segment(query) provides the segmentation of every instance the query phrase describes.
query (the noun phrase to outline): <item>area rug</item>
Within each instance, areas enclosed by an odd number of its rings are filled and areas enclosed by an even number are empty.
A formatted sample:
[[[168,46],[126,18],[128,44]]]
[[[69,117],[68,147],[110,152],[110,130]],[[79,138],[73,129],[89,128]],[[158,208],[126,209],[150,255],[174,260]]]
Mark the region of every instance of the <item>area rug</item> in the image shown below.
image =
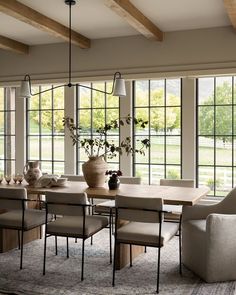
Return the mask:
[[[0,254],[0,294],[25,295],[67,295],[90,294],[106,295],[119,294],[125,295],[136,294],[155,294],[156,286],[156,266],[157,250],[153,248],[147,248],[147,253],[143,253],[133,261],[133,268],[128,266],[116,272],[116,286],[113,288],[111,284],[112,280],[112,267],[109,263],[109,251],[108,232],[105,230],[94,236],[94,242],[92,246],[89,241],[86,242],[85,253],[85,266],[84,281],[80,282],[81,258],[81,240],[76,244],[74,239],[70,239],[70,258],[66,259],[66,242],[65,238],[59,238],[58,243],[58,255],[55,257],[54,248],[54,238],[48,238],[46,273],[45,277],[42,275],[43,261],[43,240],[38,240],[25,245],[24,254],[23,269],[19,271],[19,264],[20,254],[19,250],[13,250],[6,253]],[[161,258],[160,294],[197,295],[231,295],[235,294],[235,282],[209,284],[205,283],[191,272],[184,268],[182,277],[178,272],[178,238],[175,238],[162,249]]]

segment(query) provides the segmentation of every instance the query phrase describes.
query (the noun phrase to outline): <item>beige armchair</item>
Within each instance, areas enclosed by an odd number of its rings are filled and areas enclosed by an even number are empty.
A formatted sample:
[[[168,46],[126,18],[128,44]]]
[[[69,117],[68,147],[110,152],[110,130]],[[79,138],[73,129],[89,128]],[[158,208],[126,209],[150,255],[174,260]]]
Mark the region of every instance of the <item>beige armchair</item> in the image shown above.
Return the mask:
[[[184,206],[183,208],[182,225],[182,258],[184,265],[195,273],[207,282],[212,282],[232,280],[236,280],[236,213],[236,188],[234,188],[222,201],[214,205],[196,205],[192,207]]]

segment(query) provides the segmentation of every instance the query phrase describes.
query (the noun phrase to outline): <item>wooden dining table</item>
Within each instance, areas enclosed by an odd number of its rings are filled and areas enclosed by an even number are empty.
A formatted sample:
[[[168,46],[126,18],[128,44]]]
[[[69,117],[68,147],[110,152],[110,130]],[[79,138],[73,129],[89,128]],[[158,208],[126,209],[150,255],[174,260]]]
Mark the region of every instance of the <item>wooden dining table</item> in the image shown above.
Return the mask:
[[[163,198],[164,204],[179,205],[186,205],[191,206],[195,205],[198,201],[209,193],[210,189],[205,186],[198,188],[179,187],[167,186],[150,185],[138,184],[121,184],[119,188],[115,190],[109,190],[107,184],[104,185],[104,187],[94,188],[89,188],[85,182],[79,182],[75,181],[69,182],[63,187],[40,188],[25,186],[29,194],[44,194],[49,191],[54,191],[72,193],[77,193],[86,192],[89,198],[108,199],[114,199],[117,194],[132,196],[137,197],[146,197]]]
[[[25,187],[29,195],[43,195],[50,191],[57,191],[61,193],[65,192],[68,193],[77,193],[86,192],[89,198],[98,199],[111,200],[116,198],[114,197],[118,194],[137,197],[145,197],[162,198],[164,203],[164,204],[177,205],[184,205],[191,206],[195,205],[198,201],[209,193],[210,189],[206,186],[198,188],[177,187],[169,186],[165,186],[137,184],[121,184],[119,188],[115,190],[109,190],[107,184],[104,185],[104,187],[94,188],[89,188],[85,182],[79,182],[75,181],[71,182],[68,181],[65,186],[61,187],[56,187],[44,188],[34,187],[28,186],[25,182],[20,185],[11,184],[13,185],[1,184],[1,186],[9,187]],[[120,269],[126,265],[129,261],[129,249],[127,245],[121,244],[117,252],[117,268]],[[132,246],[132,253],[133,257],[137,256],[143,252],[143,247],[139,246]]]

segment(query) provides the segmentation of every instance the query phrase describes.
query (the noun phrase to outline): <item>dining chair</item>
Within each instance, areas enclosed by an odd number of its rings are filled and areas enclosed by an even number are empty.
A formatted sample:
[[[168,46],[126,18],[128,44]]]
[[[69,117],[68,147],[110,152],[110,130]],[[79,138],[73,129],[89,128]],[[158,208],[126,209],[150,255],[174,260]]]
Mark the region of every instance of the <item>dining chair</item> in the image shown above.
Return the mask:
[[[109,201],[102,202],[96,205],[95,210],[96,213],[103,214],[110,214],[110,208],[115,208],[115,200],[107,200]],[[119,178],[120,180],[120,184],[141,184],[141,178],[139,177],[124,176],[120,176]]]
[[[166,186],[183,187],[187,187],[194,188],[194,180],[192,179],[160,179],[160,186]],[[182,206],[180,205],[164,205],[164,210],[172,212],[170,213],[165,214],[165,220],[172,221],[180,221],[182,212]]]
[[[20,270],[23,266],[23,255],[24,237],[24,233],[35,228],[42,226],[45,222],[45,211],[40,210],[36,209],[32,209],[28,208],[28,202],[40,202],[37,200],[27,199],[27,192],[25,188],[12,188],[0,188],[0,208],[7,212],[0,214],[0,228],[5,229],[10,229],[18,231],[18,244],[21,251],[20,256]]]
[[[173,238],[180,228],[178,223],[167,223],[163,221],[163,202],[162,198],[137,197],[117,195],[115,199],[115,207],[116,211],[115,224],[115,240],[113,266],[113,276],[112,285],[115,286],[115,278],[117,247],[118,245],[123,244],[146,246],[158,248],[157,267],[157,285],[156,292],[159,293],[160,262],[161,249],[169,240]],[[181,243],[180,241],[179,258],[180,258],[179,271],[181,274]],[[132,267],[132,255],[130,255],[130,264]],[[124,221],[129,222],[124,224]],[[181,239],[181,234],[178,238]]]
[[[115,200],[109,200],[104,202],[98,203],[95,207],[94,212],[98,214],[107,215],[111,215],[111,219],[112,223],[111,222],[112,233],[113,231],[113,219],[115,212]],[[120,184],[141,184],[141,178],[139,177],[124,176],[120,176],[119,178],[120,180]],[[145,247],[145,251],[146,253],[146,249]]]
[[[45,276],[46,266],[46,260],[47,238],[51,236],[59,237],[57,236],[66,237],[67,245],[67,257],[69,257],[69,246],[68,239],[69,237],[82,239],[82,248],[81,281],[83,281],[84,277],[84,258],[85,240],[92,236],[104,228],[106,228],[108,224],[108,219],[105,217],[94,215],[88,215],[88,209],[92,205],[88,202],[86,193],[78,193],[46,192],[46,212],[54,215],[54,220],[48,221],[46,217],[44,249],[44,256],[43,273]],[[110,262],[111,260],[112,251],[111,244],[111,230],[109,230],[110,254]],[[57,244],[56,246],[56,253],[57,255]]]
[[[68,181],[72,181],[85,182],[85,179],[83,175],[69,174],[64,174],[60,176],[63,178],[67,178]],[[93,205],[93,200],[92,198],[88,198],[89,202],[91,202]],[[91,213],[90,211],[90,207],[89,209],[89,213]],[[92,243],[92,238],[91,240],[91,245]],[[76,241],[77,243],[77,240]]]
[[[214,205],[205,205],[183,206],[182,227],[182,237],[183,241],[182,246],[183,264],[204,280],[209,283],[232,280],[236,280],[236,252],[235,248],[236,242],[236,188],[234,188],[222,201]]]
[[[85,180],[83,175],[68,174],[64,174],[60,176],[63,178],[67,178],[69,182],[70,181],[79,181],[84,182]]]

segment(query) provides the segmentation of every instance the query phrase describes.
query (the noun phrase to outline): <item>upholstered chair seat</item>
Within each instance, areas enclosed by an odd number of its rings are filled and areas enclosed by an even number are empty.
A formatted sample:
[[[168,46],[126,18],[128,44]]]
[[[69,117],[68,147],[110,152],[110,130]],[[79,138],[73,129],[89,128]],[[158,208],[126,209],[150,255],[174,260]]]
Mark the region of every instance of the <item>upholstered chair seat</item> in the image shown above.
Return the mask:
[[[45,212],[39,210],[31,209],[26,209],[24,215],[25,213],[24,220],[24,224],[23,229],[26,231],[32,229],[41,225],[44,224],[45,220]],[[0,227],[5,227],[13,229],[17,229],[21,228],[22,224],[22,214],[21,210],[14,210],[1,214],[0,215]]]
[[[83,216],[65,216],[62,218],[58,218],[53,222],[48,224],[47,229],[47,233],[53,235],[57,235],[64,236],[62,235],[73,237],[87,238],[93,235],[108,225],[108,218],[100,216],[86,216],[84,228],[84,235],[83,232]]]
[[[135,244],[145,245],[149,244],[150,246],[157,247],[161,247],[163,246],[175,235],[179,228],[179,226],[177,223],[173,224],[164,222],[162,224],[161,239],[161,243],[159,246],[159,229],[158,224],[154,223],[148,224],[150,223],[135,222],[131,222],[117,229],[117,238],[120,242],[125,241],[123,242],[131,241],[129,242]]]

